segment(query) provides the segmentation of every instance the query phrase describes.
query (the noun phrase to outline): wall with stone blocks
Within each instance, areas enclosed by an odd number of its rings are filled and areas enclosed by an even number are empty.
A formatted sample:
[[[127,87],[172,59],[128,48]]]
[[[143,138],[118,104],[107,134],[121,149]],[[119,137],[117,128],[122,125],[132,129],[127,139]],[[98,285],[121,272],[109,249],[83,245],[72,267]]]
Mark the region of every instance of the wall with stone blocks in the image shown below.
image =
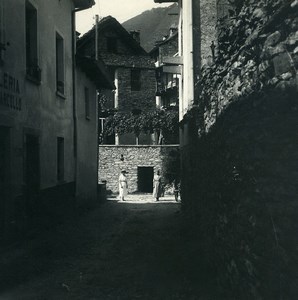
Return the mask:
[[[198,108],[192,110],[184,119],[189,131],[189,144],[181,149],[182,163],[182,200],[184,209],[189,212],[200,244],[198,250],[206,263],[214,270],[215,286],[219,287],[220,294],[219,299],[295,299],[298,294],[298,281],[295,273],[298,267],[297,245],[298,191],[298,121],[298,82],[297,78],[298,56],[298,1],[294,0],[283,4],[276,12],[266,19],[263,9],[257,9],[252,13],[259,16],[260,24],[250,34],[238,52],[226,56],[223,64],[215,64],[203,70]]]
[[[154,110],[156,106],[155,101],[155,92],[156,88],[155,69],[141,69],[140,80],[141,84],[140,91],[131,91],[131,68],[118,68],[118,83],[119,111],[126,112],[130,112],[134,109],[139,109],[142,111],[147,111]]]
[[[129,146],[121,145],[117,146],[107,145],[99,145],[99,161],[98,182],[101,183],[104,179],[106,182],[106,188],[113,193],[118,193],[118,178],[121,170],[124,169],[128,172],[127,176],[129,188],[129,193],[133,193],[138,191],[138,167],[154,167],[154,174],[159,169],[163,174],[165,166],[164,163],[170,151],[180,148],[176,145],[148,146]],[[122,154],[124,159],[124,161],[120,160]]]

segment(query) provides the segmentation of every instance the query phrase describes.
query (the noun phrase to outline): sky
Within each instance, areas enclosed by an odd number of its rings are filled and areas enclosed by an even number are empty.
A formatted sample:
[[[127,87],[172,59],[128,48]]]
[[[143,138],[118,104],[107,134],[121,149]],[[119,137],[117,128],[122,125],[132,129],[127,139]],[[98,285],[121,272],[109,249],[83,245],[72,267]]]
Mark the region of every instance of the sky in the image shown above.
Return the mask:
[[[171,5],[173,3],[166,3],[162,4],[154,3],[154,0],[95,0],[96,4],[91,8],[87,10],[77,13],[76,24],[76,30],[82,34],[88,31],[95,23],[95,16],[97,13],[100,17],[104,17],[110,15],[117,19],[121,23],[137,15],[138,15],[144,11],[149,10],[155,7],[163,7]]]

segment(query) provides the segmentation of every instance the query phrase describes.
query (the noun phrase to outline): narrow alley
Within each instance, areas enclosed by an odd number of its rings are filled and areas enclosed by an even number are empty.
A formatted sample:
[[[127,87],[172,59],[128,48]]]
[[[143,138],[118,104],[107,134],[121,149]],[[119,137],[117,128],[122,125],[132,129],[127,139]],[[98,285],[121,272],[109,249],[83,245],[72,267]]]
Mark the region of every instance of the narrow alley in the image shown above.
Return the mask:
[[[130,195],[125,202],[120,202],[115,199],[110,199],[94,210],[86,211],[70,218],[54,230],[41,233],[30,240],[17,244],[1,251],[0,271],[0,300],[62,299],[203,299],[212,299],[204,297],[200,286],[202,270],[191,271],[195,268],[195,256],[190,252],[194,249],[188,245],[190,240],[183,232],[181,225],[182,213],[180,209],[180,203],[175,202],[173,198],[161,198],[160,202],[154,202],[151,195],[144,196]]]

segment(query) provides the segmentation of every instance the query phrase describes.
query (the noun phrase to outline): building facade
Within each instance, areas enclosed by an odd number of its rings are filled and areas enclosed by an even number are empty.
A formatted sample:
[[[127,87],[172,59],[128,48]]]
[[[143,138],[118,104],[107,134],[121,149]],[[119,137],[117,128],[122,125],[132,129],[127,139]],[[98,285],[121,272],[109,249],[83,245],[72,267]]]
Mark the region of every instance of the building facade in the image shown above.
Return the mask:
[[[93,57],[98,56],[105,64],[115,85],[114,91],[101,90],[99,103],[100,107],[99,129],[103,130],[105,125],[105,118],[110,114],[119,113],[133,115],[139,115],[143,113],[153,112],[157,109],[155,99],[156,87],[156,83],[154,59],[140,46],[140,31],[135,31],[127,32],[118,22],[118,21],[110,16],[99,20],[96,25],[78,41],[78,53],[87,57]],[[98,177],[99,183],[105,182],[107,189],[113,193],[118,193],[118,178],[121,170],[126,169],[129,173],[129,192],[152,192],[152,182],[154,173],[158,170],[163,170],[163,164],[165,149],[169,149],[173,146],[167,146],[164,147],[156,145],[156,137],[152,134],[140,133],[138,136],[133,133],[126,133],[113,137],[101,139],[99,142],[99,166]]]
[[[107,111],[116,111],[126,113],[140,113],[145,111],[151,111],[155,109],[155,78],[154,61],[140,45],[140,32],[137,31],[127,32],[115,18],[109,16],[100,20],[92,29],[79,39],[78,44],[78,54],[92,57],[99,56],[108,68],[111,77],[114,81],[115,87],[114,91],[106,90],[102,90],[101,93],[100,109],[102,130],[104,125],[104,121]],[[135,144],[139,142],[135,136],[127,134],[121,136],[117,136],[113,139],[103,141],[103,143],[120,144]],[[143,143],[148,144],[152,143],[150,137],[143,139]]]
[[[175,25],[175,27],[170,28],[170,32],[169,36],[165,36],[162,41],[157,41],[155,47],[150,51],[150,55],[154,58],[155,62],[156,70],[156,103],[157,107],[167,108],[174,107],[178,108],[179,104],[179,78],[181,75],[181,66],[170,65],[171,61],[176,64],[176,58],[178,55],[178,29]]]
[[[50,214],[50,210],[59,209],[59,205],[65,203],[77,193],[85,198],[96,197],[85,193],[81,178],[94,176],[93,194],[96,190],[97,151],[96,141],[97,119],[96,115],[98,82],[91,81],[87,71],[82,69],[75,71],[75,12],[92,6],[95,2],[87,0],[48,1],[32,0],[5,0],[0,2],[0,43],[0,173],[1,231],[10,225],[22,227],[30,219],[38,216],[43,209],[47,207],[46,213]],[[93,167],[89,159],[94,156]],[[94,144],[89,153],[89,143]]]
[[[297,108],[298,90],[297,86],[298,44],[297,34],[298,26],[298,5],[297,1],[220,1],[186,1],[182,0],[183,30],[183,40],[187,32],[193,36],[193,71],[188,62],[188,74],[198,75],[199,96],[191,85],[189,92],[193,91],[196,107],[192,105],[188,106],[189,113],[182,113],[181,125],[182,131],[181,151],[183,180],[182,185],[182,200],[185,209],[194,223],[200,245],[199,250],[203,260],[209,262],[209,267],[216,275],[213,287],[219,291],[216,298],[239,299],[294,299],[297,294],[296,276],[294,270],[297,265],[296,247],[297,241],[297,150]],[[192,24],[206,27],[200,40],[196,43],[195,36],[196,28],[192,31]],[[215,63],[210,64],[207,55],[213,40],[215,45]],[[219,27],[214,23],[231,12],[232,18],[227,18]],[[200,57],[201,71],[196,73],[195,57]],[[190,105],[192,98],[185,98],[186,94],[182,93],[182,101]],[[186,68],[187,52],[183,52],[183,68]],[[195,12],[201,11],[194,20],[191,11],[195,8]],[[197,10],[197,3],[202,8],[205,4],[205,10]],[[234,10],[229,11],[230,4]]]

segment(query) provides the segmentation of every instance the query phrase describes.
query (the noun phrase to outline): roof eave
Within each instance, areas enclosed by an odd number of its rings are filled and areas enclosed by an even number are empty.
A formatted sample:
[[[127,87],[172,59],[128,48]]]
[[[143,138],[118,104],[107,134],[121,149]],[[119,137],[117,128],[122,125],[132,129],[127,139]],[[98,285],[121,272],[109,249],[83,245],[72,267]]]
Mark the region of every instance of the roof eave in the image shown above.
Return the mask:
[[[97,60],[87,57],[83,57],[77,56],[76,58],[77,64],[87,76],[91,81],[93,81],[97,88],[101,88],[113,90],[116,89],[113,81],[107,71],[104,64],[101,60]]]
[[[73,0],[73,2],[75,6],[76,9],[86,9],[91,8],[94,4],[95,6],[95,1],[93,0]]]

